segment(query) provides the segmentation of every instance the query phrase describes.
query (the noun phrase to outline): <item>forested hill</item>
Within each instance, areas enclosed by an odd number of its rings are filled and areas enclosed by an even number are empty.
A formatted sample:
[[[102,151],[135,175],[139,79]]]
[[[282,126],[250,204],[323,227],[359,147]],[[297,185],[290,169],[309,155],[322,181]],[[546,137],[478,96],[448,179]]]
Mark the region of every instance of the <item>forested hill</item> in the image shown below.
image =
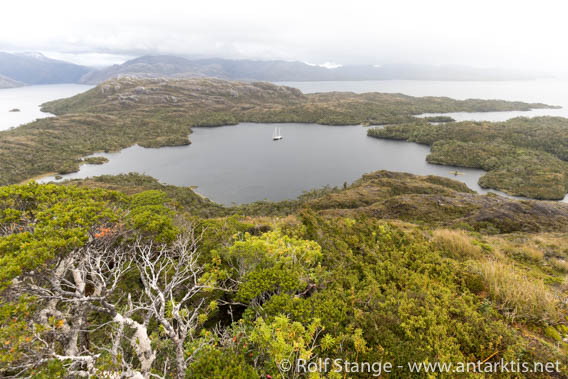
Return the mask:
[[[52,172],[67,173],[78,170],[84,156],[99,151],[115,151],[137,144],[147,147],[171,146],[188,144],[192,126],[212,126],[234,124],[241,122],[292,122],[330,124],[336,125],[401,123],[415,120],[414,115],[427,112],[488,111],[526,110],[551,107],[544,104],[533,104],[495,100],[455,100],[443,97],[413,97],[399,94],[334,92],[306,95],[293,88],[266,83],[233,82],[214,79],[145,79],[122,78],[104,83],[84,93],[73,97],[44,104],[43,110],[54,113],[59,117],[42,119],[9,131],[0,132],[0,184],[16,183],[34,176]]]
[[[424,121],[408,124],[391,125],[384,128],[373,128],[368,131],[370,137],[403,140],[431,145],[431,153],[427,158],[428,162],[455,166],[479,168],[486,170],[487,174],[480,178],[479,183],[482,187],[497,189],[515,195],[541,199],[562,200],[568,191],[568,119],[560,117],[537,117],[531,118],[519,117],[503,122],[465,122],[433,124]]]

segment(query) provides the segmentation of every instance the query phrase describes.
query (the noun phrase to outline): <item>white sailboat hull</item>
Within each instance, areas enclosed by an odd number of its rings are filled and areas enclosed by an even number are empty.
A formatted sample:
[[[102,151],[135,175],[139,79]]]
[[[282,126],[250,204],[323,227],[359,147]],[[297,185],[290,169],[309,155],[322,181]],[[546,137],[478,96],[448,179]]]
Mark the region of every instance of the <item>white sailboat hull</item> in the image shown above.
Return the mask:
[[[275,128],[273,135],[273,141],[277,141],[282,139],[283,138],[280,133],[280,129],[279,128]]]

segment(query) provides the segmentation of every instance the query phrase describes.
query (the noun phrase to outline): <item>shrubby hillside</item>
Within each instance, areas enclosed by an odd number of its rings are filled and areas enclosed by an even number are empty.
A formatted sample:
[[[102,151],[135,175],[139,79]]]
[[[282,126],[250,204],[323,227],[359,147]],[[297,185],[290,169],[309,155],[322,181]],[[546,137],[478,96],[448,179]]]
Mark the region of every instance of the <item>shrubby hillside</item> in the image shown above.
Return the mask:
[[[4,376],[49,377],[82,376],[258,378],[299,377],[299,373],[279,371],[282,362],[314,361],[323,356],[351,361],[383,361],[407,367],[407,362],[545,361],[560,361],[561,374],[521,375],[529,377],[562,377],[567,375],[568,329],[568,238],[566,206],[554,203],[512,200],[474,194],[461,183],[442,178],[376,172],[343,189],[328,188],[306,194],[295,202],[273,203],[263,202],[229,209],[200,199],[190,189],[161,185],[151,178],[135,175],[97,178],[58,185],[21,185],[0,187],[0,281],[2,301],[0,308],[0,373]],[[393,371],[388,377],[403,378],[414,376],[406,369]],[[345,373],[326,373],[318,377],[341,378]],[[370,375],[352,373],[347,376],[365,377]],[[441,377],[456,377],[451,374],[436,374]]]

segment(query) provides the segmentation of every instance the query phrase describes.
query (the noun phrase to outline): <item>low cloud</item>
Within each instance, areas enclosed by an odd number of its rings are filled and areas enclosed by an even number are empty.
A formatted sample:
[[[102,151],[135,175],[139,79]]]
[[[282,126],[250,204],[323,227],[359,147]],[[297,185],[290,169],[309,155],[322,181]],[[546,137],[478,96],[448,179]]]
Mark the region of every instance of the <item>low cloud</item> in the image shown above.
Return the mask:
[[[372,1],[342,2],[317,0],[309,1],[246,1],[184,2],[165,0],[159,2],[119,1],[102,0],[86,8],[84,3],[66,0],[50,2],[38,2],[32,7],[26,2],[10,2],[3,5],[3,20],[0,26],[0,51],[43,51],[49,56],[72,60],[82,64],[99,65],[118,63],[131,57],[147,54],[174,54],[189,57],[209,57],[298,60],[325,66],[329,61],[339,65],[354,64],[420,63],[433,64],[458,64],[482,67],[499,67],[519,69],[562,70],[568,65],[568,52],[563,46],[568,27],[564,19],[567,7],[563,2],[545,0],[538,3],[504,0],[499,2],[484,0],[468,3],[445,0],[384,2]]]

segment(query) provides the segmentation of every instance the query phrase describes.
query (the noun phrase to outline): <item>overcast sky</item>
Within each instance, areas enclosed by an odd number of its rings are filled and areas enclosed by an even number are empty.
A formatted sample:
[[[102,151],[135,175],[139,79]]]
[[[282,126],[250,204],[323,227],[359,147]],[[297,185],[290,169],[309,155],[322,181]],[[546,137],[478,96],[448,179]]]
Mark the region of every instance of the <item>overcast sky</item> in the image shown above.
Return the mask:
[[[400,63],[457,64],[481,67],[495,67],[536,70],[547,72],[568,71],[568,27],[567,16],[568,6],[565,1],[451,0],[332,1],[308,0],[269,1],[161,0],[148,1],[102,0],[86,2],[75,0],[25,1],[2,1],[0,20],[0,51],[41,51],[47,55],[90,65],[119,63],[131,57],[147,54],[173,54],[194,57],[213,57],[296,60],[317,64],[371,64]]]

